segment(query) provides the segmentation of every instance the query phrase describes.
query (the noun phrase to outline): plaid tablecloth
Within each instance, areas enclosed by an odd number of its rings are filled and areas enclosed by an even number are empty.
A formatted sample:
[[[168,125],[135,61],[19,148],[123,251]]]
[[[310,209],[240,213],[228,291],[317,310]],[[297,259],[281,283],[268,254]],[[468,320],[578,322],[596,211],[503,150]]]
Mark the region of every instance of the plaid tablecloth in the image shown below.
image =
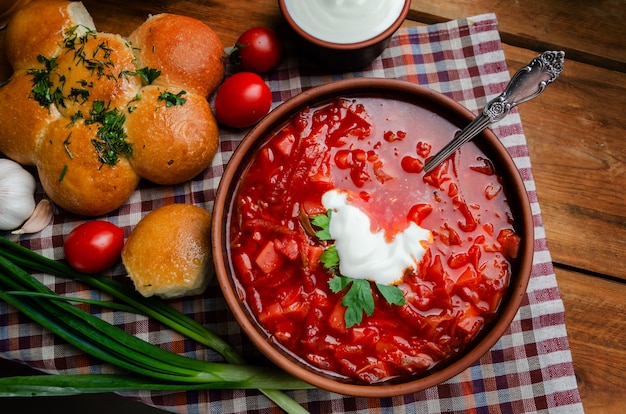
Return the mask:
[[[525,413],[542,412],[571,414],[583,411],[574,373],[564,319],[564,308],[559,293],[547,245],[526,142],[519,115],[514,111],[493,129],[513,156],[521,172],[531,200],[535,223],[536,250],[531,281],[521,308],[506,334],[479,362],[445,383],[418,393],[383,399],[347,397],[320,390],[288,392],[311,412],[392,413]],[[379,77],[403,79],[440,91],[476,112],[503,90],[509,78],[495,15],[486,14],[431,26],[404,28],[394,35],[384,53],[364,70],[340,75],[313,75],[292,52],[279,68],[266,75],[266,80],[272,90],[275,105],[311,87],[343,78],[356,77]],[[0,302],[0,356],[22,362],[47,373],[111,373],[117,369],[82,354],[19,314],[4,302]],[[221,147],[212,165],[203,176],[186,184],[172,187],[153,186],[145,182],[117,212],[103,218],[124,227],[126,236],[143,215],[165,203],[192,203],[211,210],[217,186],[224,167],[245,132],[223,129],[221,133]],[[127,396],[168,411],[182,413],[279,412],[278,408],[257,391],[224,390],[178,393],[136,392]],[[171,301],[172,306],[183,311],[225,338],[247,356],[259,354],[243,335],[227,307],[215,280],[204,296]],[[212,360],[219,360],[216,354],[141,316],[104,310],[101,317],[148,341],[191,357]],[[53,224],[37,235],[11,238],[51,258],[61,259],[63,236],[85,219],[64,213],[55,215]],[[58,293],[100,299],[100,293],[88,290],[84,285],[39,274],[43,281]],[[124,270],[121,264],[110,271],[111,276],[124,280]]]

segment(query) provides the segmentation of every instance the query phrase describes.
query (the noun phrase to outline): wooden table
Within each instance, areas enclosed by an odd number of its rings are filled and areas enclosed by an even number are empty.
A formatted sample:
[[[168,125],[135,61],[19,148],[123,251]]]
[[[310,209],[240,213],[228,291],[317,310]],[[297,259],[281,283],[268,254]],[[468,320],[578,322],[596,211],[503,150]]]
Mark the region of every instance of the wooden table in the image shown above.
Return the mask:
[[[490,12],[496,13],[510,72],[525,65],[539,52],[549,49],[566,50],[566,70],[542,97],[520,108],[548,241],[566,311],[566,321],[576,374],[585,410],[590,413],[621,413],[626,411],[623,394],[626,384],[626,328],[623,309],[626,287],[626,198],[623,187],[626,183],[626,35],[623,22],[626,17],[626,2],[615,0],[592,2],[556,0],[548,2],[532,0],[514,2],[461,0],[446,2],[413,0],[406,25],[430,24]],[[146,2],[84,0],[99,29],[127,35],[146,18],[147,12],[174,12],[200,18],[216,30],[226,45],[232,45],[240,33],[251,26],[264,25],[280,29],[283,23],[275,0],[258,0],[253,3],[242,0],[217,0],[201,6],[197,2],[157,0]],[[0,80],[6,80],[11,73],[0,45]],[[216,10],[210,17],[206,15],[206,7]],[[0,44],[4,45],[4,34],[0,31]]]

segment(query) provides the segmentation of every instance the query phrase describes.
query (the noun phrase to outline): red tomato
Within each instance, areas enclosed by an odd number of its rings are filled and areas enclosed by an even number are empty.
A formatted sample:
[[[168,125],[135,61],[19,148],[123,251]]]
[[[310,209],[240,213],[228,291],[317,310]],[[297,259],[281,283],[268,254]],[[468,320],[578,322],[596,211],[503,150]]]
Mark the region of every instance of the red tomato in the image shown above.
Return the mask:
[[[256,123],[268,113],[272,102],[272,95],[270,89],[259,75],[249,72],[241,72],[233,75],[224,81],[217,93],[215,101],[215,111],[218,122],[224,125],[236,128],[243,128],[248,127]]]
[[[239,65],[242,70],[257,73],[263,73],[277,66],[281,59],[283,52],[283,48],[281,40],[273,30],[263,27],[255,27],[244,32],[238,39],[230,58],[234,63]]]
[[[119,260],[124,242],[124,233],[121,228],[109,222],[97,220],[81,224],[72,230],[66,238],[64,244],[64,251],[66,259],[73,268],[81,272],[88,273],[96,273],[101,272],[111,267]]]

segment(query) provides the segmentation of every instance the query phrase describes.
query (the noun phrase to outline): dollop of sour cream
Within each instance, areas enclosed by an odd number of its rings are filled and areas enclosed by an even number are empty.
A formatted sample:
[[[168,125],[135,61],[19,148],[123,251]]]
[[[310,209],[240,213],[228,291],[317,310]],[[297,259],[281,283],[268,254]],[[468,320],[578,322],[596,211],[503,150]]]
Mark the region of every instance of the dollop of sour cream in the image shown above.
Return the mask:
[[[322,204],[327,210],[331,210],[329,229],[330,234],[339,255],[339,272],[344,276],[357,279],[366,279],[380,284],[391,285],[399,283],[404,275],[406,269],[416,267],[426,251],[422,244],[433,239],[430,231],[422,228],[413,222],[403,231],[397,234],[391,242],[387,242],[383,231],[372,233],[370,227],[371,223],[369,217],[359,208],[347,203],[347,192],[334,189],[325,193],[322,198]]]
[[[384,32],[401,14],[404,4],[404,0],[285,0],[285,7],[290,16],[299,27],[312,36],[321,40],[341,44],[350,44],[368,40]]]

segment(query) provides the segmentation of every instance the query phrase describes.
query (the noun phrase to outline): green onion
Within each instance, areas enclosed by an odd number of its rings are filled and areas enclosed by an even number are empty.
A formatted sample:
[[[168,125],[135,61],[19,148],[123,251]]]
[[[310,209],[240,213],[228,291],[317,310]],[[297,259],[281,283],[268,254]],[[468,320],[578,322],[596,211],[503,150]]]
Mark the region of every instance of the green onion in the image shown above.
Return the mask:
[[[124,374],[94,374],[72,375],[56,374],[58,375],[40,375],[18,376],[0,378],[0,397],[29,397],[52,396],[64,396],[91,393],[117,392],[141,390],[160,391],[184,391],[206,389],[216,389],[225,388],[223,383],[183,384],[175,382],[154,381],[143,376]]]
[[[307,412],[298,404],[279,389],[308,389],[312,386],[276,369],[246,365],[244,359],[225,341],[190,318],[157,299],[145,298],[129,287],[111,279],[77,272],[66,264],[46,258],[0,236],[0,298],[43,326],[83,351],[141,376],[118,376],[106,390],[114,390],[118,383],[118,390],[135,389],[162,389],[175,390],[209,388],[257,388],[287,412]],[[22,268],[24,268],[82,281],[107,293],[125,303],[120,309],[129,310],[155,318],[171,328],[221,353],[227,361],[235,365],[197,360],[173,353],[146,342],[68,303],[76,300],[72,298],[61,298]],[[57,384],[71,383],[71,377],[77,381],[68,387],[55,384],[54,380],[42,380],[41,376],[27,377],[10,377],[24,386],[6,387],[4,381],[0,379],[0,396],[12,395],[19,390],[43,395],[85,392],[104,392],[100,381],[90,382],[91,376],[79,375],[54,376],[60,380]]]
[[[126,305],[108,301],[104,301],[81,298],[60,296],[56,294],[50,294],[34,292],[16,291],[8,291],[3,293],[18,296],[40,297],[52,300],[61,300],[69,302],[82,303],[92,305],[96,305],[105,308],[132,313],[137,313],[135,309]]]
[[[70,375],[58,374],[56,375],[45,375],[17,376],[0,378],[0,397],[64,396],[91,393],[98,393],[142,390],[159,391],[185,391],[203,389],[215,389],[224,388],[224,383],[184,384],[175,382],[153,381],[143,376],[123,374],[96,374]]]
[[[51,275],[80,281],[104,292],[136,309],[136,313],[140,313],[159,321],[174,330],[220,353],[228,362],[237,364],[246,362],[230,344],[189,317],[177,311],[163,302],[153,297],[149,298],[144,297],[130,287],[111,279],[77,272],[66,263],[51,260],[5,238],[0,238],[0,246],[5,248],[0,253],[19,266]]]

